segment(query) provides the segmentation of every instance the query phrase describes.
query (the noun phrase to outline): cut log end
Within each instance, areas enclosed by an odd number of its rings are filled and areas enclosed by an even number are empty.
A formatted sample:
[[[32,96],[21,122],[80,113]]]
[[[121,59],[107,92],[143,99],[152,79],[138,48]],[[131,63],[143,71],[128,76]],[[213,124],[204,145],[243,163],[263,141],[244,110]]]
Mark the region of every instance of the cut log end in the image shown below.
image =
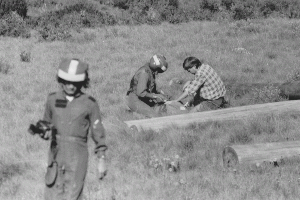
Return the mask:
[[[235,167],[239,164],[238,157],[238,156],[234,149],[230,147],[225,147],[225,150],[224,148],[222,156],[223,158],[223,167],[225,168],[229,168],[229,169],[233,168],[237,168]]]
[[[130,127],[131,132],[132,131],[138,132],[139,131],[137,127],[138,126],[132,125]]]

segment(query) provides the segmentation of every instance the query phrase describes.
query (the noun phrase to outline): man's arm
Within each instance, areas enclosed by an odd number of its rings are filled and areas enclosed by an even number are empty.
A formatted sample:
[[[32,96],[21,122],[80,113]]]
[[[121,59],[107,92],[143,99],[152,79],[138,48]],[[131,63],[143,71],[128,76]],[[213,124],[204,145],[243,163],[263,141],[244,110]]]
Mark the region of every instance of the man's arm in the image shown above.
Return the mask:
[[[98,158],[99,158],[98,167],[97,166],[98,172],[98,176],[99,180],[101,180],[106,176],[107,172],[105,158],[105,152],[107,148],[105,141],[106,134],[102,122],[100,114],[100,110],[98,105],[95,99],[91,97],[88,98],[93,101],[93,105],[91,111],[90,118],[92,139],[94,140],[95,144],[95,149],[94,151]]]
[[[43,120],[48,122],[51,123],[52,119],[52,113],[51,109],[50,96],[52,94],[50,94],[47,99],[45,106],[44,117],[43,115]]]
[[[137,95],[140,97],[148,97],[146,98],[154,99],[159,102],[163,102],[168,99],[164,96],[164,95],[156,93],[150,93],[147,91],[148,89],[147,83],[149,79],[149,75],[145,72],[141,72],[141,74],[139,76],[137,88]]]
[[[174,101],[178,102],[185,98],[189,95],[187,91],[188,90],[184,90],[184,92]]]
[[[90,118],[91,128],[90,126],[92,136],[92,140],[93,139],[95,143],[95,147],[94,151],[98,158],[100,158],[103,156],[105,156],[105,152],[107,149],[106,142],[105,144],[106,133],[102,123],[102,120],[100,114],[100,110],[98,105],[96,101],[93,98],[93,105],[91,111]]]
[[[200,75],[195,75],[195,76],[194,80],[190,82],[190,83],[186,88],[185,90],[189,93],[187,94],[195,94],[198,90],[203,84],[206,80],[206,77],[202,74],[198,74]]]
[[[148,87],[147,85],[149,77],[147,73],[145,72],[141,72],[139,75],[137,89],[137,96],[142,97],[144,97],[153,98],[153,94],[148,92],[147,89],[148,91]]]
[[[183,92],[175,101],[179,102],[180,101],[187,97],[188,96],[193,96],[195,95],[197,91],[205,81],[207,79],[204,76],[200,75],[196,75],[193,81],[190,82],[185,88]]]
[[[45,109],[44,113],[43,120],[40,120],[37,124],[39,128],[44,128],[43,131],[40,133],[39,134],[40,137],[45,140],[49,140],[52,136],[52,124],[51,126],[52,121],[52,117],[51,102],[50,97],[55,93],[51,93],[48,97],[45,105]],[[45,128],[46,126],[43,125],[49,125],[49,128]]]

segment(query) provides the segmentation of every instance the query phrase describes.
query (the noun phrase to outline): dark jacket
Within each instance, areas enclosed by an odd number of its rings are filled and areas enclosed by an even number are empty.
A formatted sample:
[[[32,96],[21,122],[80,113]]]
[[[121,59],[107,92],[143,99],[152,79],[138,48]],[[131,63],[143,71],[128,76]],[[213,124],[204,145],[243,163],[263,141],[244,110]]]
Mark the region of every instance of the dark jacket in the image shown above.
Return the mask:
[[[156,86],[155,78],[155,73],[153,73],[149,66],[149,63],[145,64],[145,65],[138,69],[131,80],[130,85],[130,87],[127,93],[127,95],[132,92],[133,93],[137,95],[140,99],[144,99],[144,100],[153,98],[153,95],[157,93]]]
[[[53,186],[49,187],[46,187],[45,195],[45,199],[57,200],[62,199],[80,199],[82,196],[82,190],[87,170],[88,160],[88,154],[87,141],[89,130],[96,145],[94,150],[98,157],[104,154],[107,147],[105,143],[105,132],[101,120],[99,107],[95,99],[90,96],[79,92],[71,102],[68,101],[63,91],[49,94],[45,107],[44,120],[50,122],[54,127],[52,133],[52,138],[50,147],[48,164],[51,165],[52,162],[56,162],[59,170],[57,179]]]

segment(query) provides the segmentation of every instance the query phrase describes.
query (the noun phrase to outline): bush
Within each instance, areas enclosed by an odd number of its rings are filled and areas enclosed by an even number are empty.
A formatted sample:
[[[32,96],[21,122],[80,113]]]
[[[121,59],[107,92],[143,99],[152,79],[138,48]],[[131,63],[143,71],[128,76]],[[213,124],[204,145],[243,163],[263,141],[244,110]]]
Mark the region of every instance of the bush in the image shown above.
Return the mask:
[[[253,18],[257,17],[257,9],[255,1],[251,1],[247,0],[249,1],[236,3],[232,6],[233,15],[233,19],[237,20],[241,20],[246,19]]]
[[[25,17],[27,16],[27,5],[25,0],[0,0],[0,17],[1,17],[6,14],[8,14],[12,11],[19,13],[17,14],[24,18]]]
[[[127,11],[129,14],[132,20],[121,19],[123,20],[121,21],[129,21],[135,24],[141,24],[145,23],[150,24],[158,24],[162,22],[163,21],[167,21],[172,23],[176,23],[181,20],[179,14],[178,10],[179,8],[179,1],[177,0],[113,0],[112,3],[113,6]]]
[[[113,0],[112,3],[112,4],[114,7],[118,7],[118,8],[126,10],[129,9],[129,0]]]
[[[166,21],[170,23],[175,24],[179,23],[186,22],[190,21],[189,17],[188,12],[182,9],[175,9],[174,7],[170,7],[167,9],[161,15],[161,19],[162,17],[163,21]]]
[[[22,51],[20,55],[20,60],[23,62],[30,62],[31,58],[31,53],[27,51]]]
[[[57,6],[61,7],[74,5],[79,3],[83,3],[89,1],[94,1],[92,0],[26,0],[28,5],[28,6],[35,7],[43,7],[41,6],[52,7]]]
[[[281,96],[281,92],[279,88],[278,87],[271,84],[272,85],[267,85],[261,88],[253,88],[252,93],[252,99],[251,97],[252,104],[266,103],[284,101],[285,99]]]
[[[156,7],[170,7],[179,8],[179,1],[177,0],[112,0],[112,4],[115,8],[116,7],[127,10],[128,9],[135,7],[145,8]]]
[[[0,22],[0,35],[2,36],[19,37],[19,36],[27,38],[30,37],[30,33],[26,23],[22,17],[20,16],[15,12],[11,12],[11,13],[5,15],[1,17]]]
[[[208,10],[213,13],[220,11],[222,2],[221,0],[202,0],[201,4],[200,4],[202,9],[204,10]]]
[[[292,18],[298,18],[299,20],[300,16],[300,1],[296,0],[282,0],[281,4],[280,5],[280,9],[283,14],[287,17]],[[280,0],[276,0],[278,1]]]
[[[70,31],[62,27],[63,26],[58,26],[46,25],[38,30],[40,35],[42,39],[48,41],[61,40],[65,40],[71,37]]]
[[[32,28],[37,29],[43,39],[48,41],[59,40],[63,40],[72,37],[70,33],[71,29],[79,30],[81,28],[88,28],[99,27],[105,25],[112,25],[116,24],[116,20],[113,16],[106,12],[102,12],[96,9],[93,4],[85,3],[80,3],[73,5],[64,7],[63,9],[56,11],[52,11],[40,17],[35,18],[31,20],[28,24],[30,24]]]
[[[97,27],[103,25],[112,25],[116,24],[116,21],[112,15],[97,10],[92,4],[84,3],[80,3],[70,6],[66,7],[61,10],[56,11],[52,11],[45,15],[36,19],[35,18],[36,23],[34,23],[40,26],[44,26],[50,24],[55,25],[53,26],[63,25],[66,27],[70,27],[74,28],[79,27]]]

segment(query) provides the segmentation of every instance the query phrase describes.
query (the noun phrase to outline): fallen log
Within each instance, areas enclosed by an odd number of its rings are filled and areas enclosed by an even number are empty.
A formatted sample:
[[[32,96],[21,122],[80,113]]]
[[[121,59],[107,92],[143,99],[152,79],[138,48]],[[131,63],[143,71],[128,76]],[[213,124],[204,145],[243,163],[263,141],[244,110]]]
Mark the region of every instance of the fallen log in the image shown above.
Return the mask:
[[[300,111],[300,100],[293,101],[284,101],[272,103],[260,104],[235,107],[203,112],[191,113],[176,115],[167,116],[155,118],[145,119],[138,120],[124,121],[129,128],[136,129],[139,131],[153,130],[158,131],[165,129],[172,126],[181,127],[186,127],[190,125],[195,123],[199,123],[215,121],[224,121],[242,119],[258,115],[270,113],[280,113],[296,111]]]
[[[287,158],[300,155],[300,141],[288,141],[284,142],[265,143],[259,144],[241,145],[237,145],[229,146],[224,148],[222,156],[223,160],[223,166],[226,168],[236,168],[240,164],[260,164],[263,162],[276,162],[283,158]]]

